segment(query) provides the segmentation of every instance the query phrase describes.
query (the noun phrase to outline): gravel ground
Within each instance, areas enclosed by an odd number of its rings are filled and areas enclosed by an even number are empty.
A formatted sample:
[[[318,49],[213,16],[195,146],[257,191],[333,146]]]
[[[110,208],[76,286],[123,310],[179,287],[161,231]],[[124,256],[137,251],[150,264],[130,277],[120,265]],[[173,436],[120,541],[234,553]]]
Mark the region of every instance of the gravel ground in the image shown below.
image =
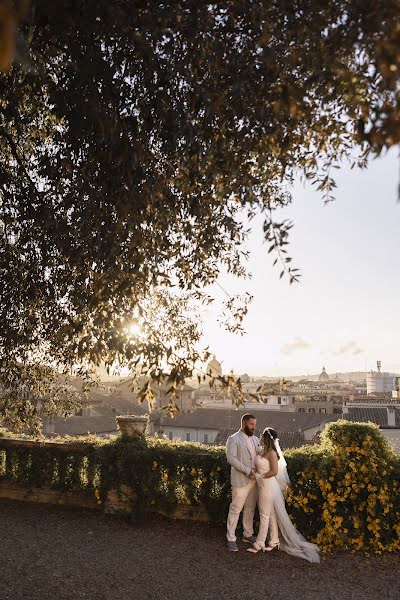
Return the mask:
[[[270,553],[253,555],[246,552],[242,543],[239,553],[230,553],[225,548],[224,530],[201,524],[188,524],[158,519],[142,526],[88,511],[4,501],[0,501],[0,536],[1,550],[0,573],[0,599],[5,600],[98,600],[131,599],[184,600],[195,597],[207,600],[261,598],[276,600],[340,600],[397,599],[400,595],[400,555],[388,555],[370,558],[344,553],[323,556],[320,565],[312,565],[277,551]]]

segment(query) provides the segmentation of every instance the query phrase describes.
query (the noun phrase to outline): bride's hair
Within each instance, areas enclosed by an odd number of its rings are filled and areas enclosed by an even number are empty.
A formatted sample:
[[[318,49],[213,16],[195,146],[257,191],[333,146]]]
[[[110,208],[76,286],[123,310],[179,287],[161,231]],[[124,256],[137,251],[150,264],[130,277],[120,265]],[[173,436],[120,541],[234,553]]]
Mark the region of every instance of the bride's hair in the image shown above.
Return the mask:
[[[265,451],[273,450],[276,454],[279,461],[280,457],[275,444],[275,440],[278,439],[278,435],[277,431],[270,427],[266,427],[263,431],[261,435],[261,442],[263,447]]]

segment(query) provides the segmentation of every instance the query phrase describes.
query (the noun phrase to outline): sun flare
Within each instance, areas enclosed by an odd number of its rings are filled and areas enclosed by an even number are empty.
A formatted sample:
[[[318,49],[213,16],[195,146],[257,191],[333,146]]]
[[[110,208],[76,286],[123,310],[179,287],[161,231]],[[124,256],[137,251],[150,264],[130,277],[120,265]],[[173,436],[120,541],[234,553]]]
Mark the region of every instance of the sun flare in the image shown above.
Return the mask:
[[[136,338],[143,334],[143,330],[142,329],[138,323],[133,323],[128,326],[128,332],[131,337]]]

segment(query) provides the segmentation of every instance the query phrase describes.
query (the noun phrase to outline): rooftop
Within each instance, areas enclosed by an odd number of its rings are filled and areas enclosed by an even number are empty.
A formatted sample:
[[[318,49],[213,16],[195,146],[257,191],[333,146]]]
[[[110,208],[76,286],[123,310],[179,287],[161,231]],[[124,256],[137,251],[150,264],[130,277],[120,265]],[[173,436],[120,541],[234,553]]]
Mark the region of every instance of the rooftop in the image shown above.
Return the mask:
[[[117,426],[115,416],[123,414],[133,414],[142,415],[146,413],[146,408],[144,404],[135,403],[130,399],[106,396],[102,399],[102,403],[95,406],[94,410],[96,414],[89,416],[74,416],[66,418],[58,417],[53,419],[54,433],[60,435],[85,435],[89,433],[99,435],[113,433],[117,431]]]
[[[279,434],[279,442],[282,449],[283,450],[290,448],[297,448],[305,443],[304,437],[301,433],[297,432],[291,432],[281,431]],[[214,443],[217,445],[225,445],[229,436],[235,433],[238,430],[233,428],[231,429],[223,429],[219,431],[216,438]],[[256,435],[259,436],[261,432],[258,428],[256,431]]]
[[[115,389],[120,389],[122,388],[128,391],[133,393],[132,386],[135,386],[139,389],[145,385],[150,379],[146,377],[140,377],[136,380],[132,377],[126,377],[115,384]],[[161,393],[165,393],[172,386],[165,382],[160,382],[160,384],[156,384],[155,382],[150,384],[153,391],[157,391]],[[182,391],[192,392],[195,388],[186,383],[182,385]]]
[[[210,408],[200,408],[190,413],[182,413],[173,418],[163,416],[163,426],[180,427],[190,427],[215,430],[230,429],[238,430],[240,427],[240,423],[242,415],[249,411],[243,410]],[[257,429],[261,430],[268,426],[273,427],[279,433],[283,431],[288,432],[299,432],[319,425],[328,422],[337,420],[341,415],[286,412],[276,411],[252,410],[251,413],[257,418]],[[152,413],[151,420],[157,422],[160,418],[160,413]]]
[[[273,598],[277,600],[327,600],[332,599],[375,600],[384,594],[386,600],[398,598],[400,555],[366,556],[341,553],[322,555],[321,565],[313,565],[280,552],[253,555],[246,552],[242,543],[238,553],[229,553],[225,548],[225,529],[207,525],[165,521],[158,519],[141,526],[122,520],[83,510],[0,501],[0,521],[2,525],[2,541],[1,592],[2,600],[73,600],[118,600],[122,598],[140,600],[185,600],[199,595],[203,600],[243,600],[249,598]]]
[[[370,421],[378,425],[382,428],[389,428],[388,417],[388,410],[384,407],[364,407],[348,406],[348,413],[343,414],[344,419],[355,422],[368,422]],[[400,407],[390,407],[394,410],[395,422],[395,427],[400,429]]]

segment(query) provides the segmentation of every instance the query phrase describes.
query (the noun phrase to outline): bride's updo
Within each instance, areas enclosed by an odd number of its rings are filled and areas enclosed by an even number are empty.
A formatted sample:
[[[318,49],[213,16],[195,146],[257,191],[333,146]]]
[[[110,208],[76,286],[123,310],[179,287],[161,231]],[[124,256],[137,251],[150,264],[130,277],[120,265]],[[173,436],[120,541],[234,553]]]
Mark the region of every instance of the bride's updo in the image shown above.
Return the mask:
[[[270,427],[266,427],[263,431],[260,438],[261,443],[265,451],[269,450],[273,450],[276,454],[279,461],[280,457],[275,444],[275,440],[279,437],[277,431]]]

